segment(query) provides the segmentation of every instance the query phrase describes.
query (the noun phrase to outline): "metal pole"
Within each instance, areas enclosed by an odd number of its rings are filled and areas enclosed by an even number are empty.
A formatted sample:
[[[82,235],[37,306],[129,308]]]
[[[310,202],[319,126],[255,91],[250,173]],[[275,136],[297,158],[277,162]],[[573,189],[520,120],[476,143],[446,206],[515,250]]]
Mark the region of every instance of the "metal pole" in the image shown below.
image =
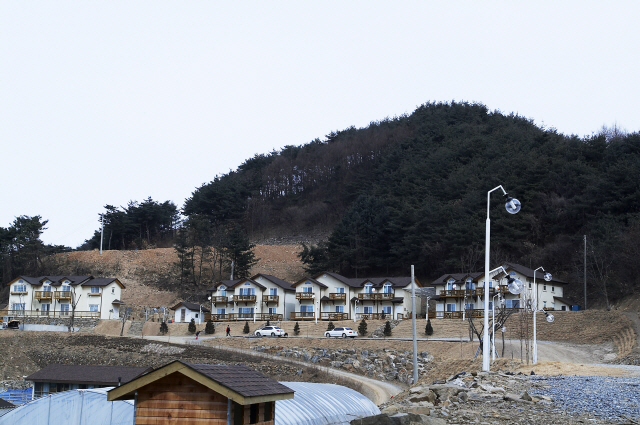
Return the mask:
[[[489,289],[489,278],[490,280],[489,271],[489,263],[490,259],[489,255],[490,245],[490,229],[489,206],[489,201],[490,191],[487,196],[487,212],[486,227],[485,250],[485,266],[484,289],[484,318],[483,341],[483,371],[490,371],[489,347],[488,322]]]
[[[586,267],[587,261],[587,244],[586,235],[584,235],[584,274],[583,272],[584,278],[584,310],[588,309],[587,308],[587,265]]]
[[[412,305],[412,320],[413,342],[413,384],[416,385],[418,378],[417,353],[417,347],[416,324],[416,318],[415,295],[415,286],[414,269],[414,265],[411,265],[411,279],[412,289],[411,293]]]
[[[537,365],[537,333],[536,335],[537,329],[536,324],[537,302],[537,293],[536,278],[536,274],[537,268],[534,272],[534,278],[533,282],[534,286],[533,312],[533,346],[532,353],[533,351],[532,363]]]
[[[101,214],[101,230],[100,249],[100,255],[102,255],[103,240],[104,226],[104,216],[105,215]]]

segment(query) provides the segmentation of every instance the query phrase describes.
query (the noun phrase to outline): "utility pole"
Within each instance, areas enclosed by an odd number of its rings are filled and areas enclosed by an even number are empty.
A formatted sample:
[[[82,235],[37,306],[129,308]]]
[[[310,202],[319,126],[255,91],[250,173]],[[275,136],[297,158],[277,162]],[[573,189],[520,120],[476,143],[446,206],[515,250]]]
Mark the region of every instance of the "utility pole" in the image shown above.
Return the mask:
[[[414,265],[411,265],[411,290],[412,312],[412,319],[413,341],[413,385],[417,384],[418,378],[417,355],[417,346],[416,323],[416,318],[415,295],[415,286],[414,269]]]
[[[587,308],[587,244],[586,235],[584,235],[584,273],[583,271],[584,279],[584,310],[588,309]]]
[[[100,249],[100,255],[102,255],[103,240],[104,226],[104,214],[101,214],[101,230]]]

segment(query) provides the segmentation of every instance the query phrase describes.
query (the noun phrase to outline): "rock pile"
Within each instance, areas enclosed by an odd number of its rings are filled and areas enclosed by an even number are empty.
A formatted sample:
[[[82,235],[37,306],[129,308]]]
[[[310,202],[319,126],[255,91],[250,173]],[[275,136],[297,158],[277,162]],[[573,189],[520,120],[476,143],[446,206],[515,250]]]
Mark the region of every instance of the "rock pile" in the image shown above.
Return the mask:
[[[369,350],[341,349],[311,348],[294,347],[290,348],[262,346],[254,346],[253,350],[279,356],[292,358],[323,366],[354,372],[376,379],[390,381],[399,381],[403,383],[408,383],[412,380],[413,370],[413,360],[411,351],[400,351],[387,349]],[[433,356],[424,351],[418,354],[418,367],[419,373],[424,372],[429,363],[433,361]]]

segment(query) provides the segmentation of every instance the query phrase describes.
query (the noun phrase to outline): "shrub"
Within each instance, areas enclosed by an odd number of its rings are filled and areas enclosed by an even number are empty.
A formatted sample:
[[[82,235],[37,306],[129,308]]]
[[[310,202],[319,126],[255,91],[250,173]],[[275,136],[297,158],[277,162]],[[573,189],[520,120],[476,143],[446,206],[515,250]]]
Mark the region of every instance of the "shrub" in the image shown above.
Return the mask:
[[[300,334],[300,329],[299,324],[300,323],[296,322],[294,327],[293,330],[295,336],[296,334],[296,336]]]
[[[163,320],[160,326],[160,332],[163,336],[164,335],[169,331],[167,323],[164,321]]]
[[[358,331],[359,335],[364,336],[367,334],[367,324],[365,319],[363,318],[360,323],[358,327]]]
[[[243,332],[244,334],[248,334],[250,333],[250,329],[249,326],[248,321],[245,321],[245,326],[244,324]]]
[[[194,334],[196,331],[196,327],[195,320],[192,318],[188,326],[188,332]]]
[[[205,333],[208,334],[214,334],[215,332],[215,326],[211,319],[208,321],[207,322],[205,328]]]
[[[265,326],[270,326],[270,322],[268,319]]]
[[[429,336],[433,334],[433,329],[431,324],[430,319],[428,319],[426,325],[425,329],[425,333],[428,337]]]
[[[327,331],[330,331],[334,329],[335,327],[335,326],[331,320],[328,324],[327,329]]]
[[[385,327],[384,328],[383,333],[385,337],[389,337],[392,335],[392,331],[390,321],[386,321]]]

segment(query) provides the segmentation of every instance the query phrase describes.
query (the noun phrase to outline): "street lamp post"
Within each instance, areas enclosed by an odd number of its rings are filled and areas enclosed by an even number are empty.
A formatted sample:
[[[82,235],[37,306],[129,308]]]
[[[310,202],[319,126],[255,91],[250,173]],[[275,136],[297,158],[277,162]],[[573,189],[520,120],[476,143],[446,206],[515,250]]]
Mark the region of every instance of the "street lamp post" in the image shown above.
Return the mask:
[[[533,319],[533,348],[532,350],[533,354],[532,363],[537,365],[537,335],[536,314],[539,310],[538,309],[537,296],[538,290],[536,284],[536,271],[541,269],[543,272],[545,271],[543,267],[539,267],[534,270],[534,280],[533,278],[534,296],[532,301]],[[548,322],[552,323],[554,320],[554,316],[549,314],[545,312],[546,318]],[[545,272],[544,277],[544,281],[552,281],[552,275]]]
[[[486,227],[485,250],[485,269],[484,292],[484,319],[483,342],[483,371],[490,371],[490,360],[489,355],[490,345],[488,329],[488,318],[489,290],[490,260],[490,217],[489,219],[490,196],[492,192],[501,189],[505,198],[505,209],[511,214],[515,214],[520,211],[521,206],[520,202],[516,199],[509,197],[507,193],[501,185],[487,192],[487,212]]]

